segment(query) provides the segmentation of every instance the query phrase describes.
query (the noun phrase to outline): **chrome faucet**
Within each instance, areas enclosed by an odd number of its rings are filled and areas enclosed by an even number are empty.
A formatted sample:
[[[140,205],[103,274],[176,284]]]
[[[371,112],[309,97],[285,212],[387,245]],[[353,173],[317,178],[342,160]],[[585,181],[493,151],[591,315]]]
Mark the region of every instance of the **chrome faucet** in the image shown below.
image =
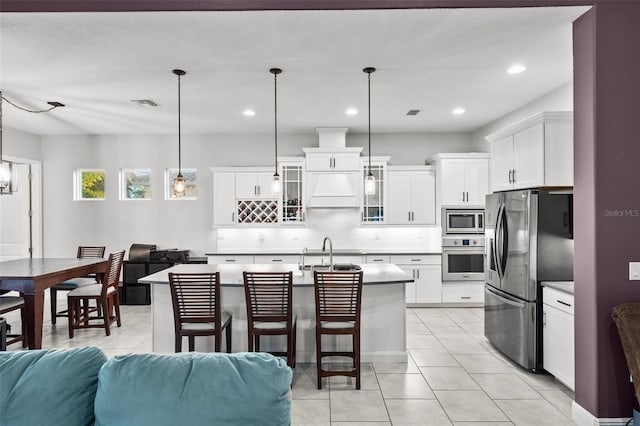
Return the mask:
[[[325,237],[323,241],[322,250],[324,253],[326,250],[326,246],[327,240],[329,243],[329,248],[330,262],[330,266],[329,271],[333,271],[334,266],[333,261],[333,253],[332,242],[330,238],[329,237]]]

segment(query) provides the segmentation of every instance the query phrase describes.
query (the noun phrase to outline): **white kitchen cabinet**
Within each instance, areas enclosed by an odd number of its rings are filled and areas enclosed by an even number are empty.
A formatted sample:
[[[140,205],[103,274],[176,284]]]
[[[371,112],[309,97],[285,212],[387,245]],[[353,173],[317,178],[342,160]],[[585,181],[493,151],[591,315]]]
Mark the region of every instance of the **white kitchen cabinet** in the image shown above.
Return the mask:
[[[442,287],[442,302],[447,303],[484,304],[484,281],[467,281],[465,282],[443,282]]]
[[[388,194],[386,210],[389,224],[404,225],[428,225],[436,223],[435,202],[435,169],[430,166],[388,166]]]
[[[573,112],[543,112],[485,137],[491,144],[491,188],[493,192],[508,190],[541,187],[573,187]]]
[[[543,367],[573,391],[575,386],[575,375],[574,312],[574,295],[547,287],[543,287],[543,327],[542,331],[543,343]]]
[[[360,167],[360,153],[361,149],[351,150],[344,148],[343,150],[331,152],[306,152],[306,171],[324,171],[328,172],[337,171],[359,171]]]
[[[369,254],[365,256],[365,262],[368,263],[390,263],[390,256],[388,255],[373,255]]]
[[[237,223],[237,213],[235,189],[235,172],[213,172],[213,222],[214,226],[220,226],[233,225]]]
[[[224,226],[240,224],[273,224],[278,223],[278,214],[280,202],[280,194],[273,193],[273,169],[267,168],[248,168],[212,167],[213,177],[213,198],[214,226]]]
[[[372,157],[371,162],[371,172],[375,178],[375,193],[366,195],[363,183],[362,189],[361,216],[361,222],[364,224],[386,224],[385,209],[387,194],[387,163],[390,157]],[[361,179],[364,182],[369,173],[369,163],[367,157],[362,157],[362,161],[361,168],[362,172]]]
[[[299,264],[302,258],[298,255],[275,255],[271,254],[267,255],[260,255],[256,254],[254,257],[253,263],[258,264]]]
[[[304,202],[305,186],[305,178],[304,162],[301,158],[300,160],[280,160],[280,172],[282,187],[282,193],[280,203],[280,219],[282,224],[303,224],[305,221],[305,206]]]
[[[254,255],[225,255],[221,254],[219,255],[208,255],[208,264],[254,264]]]
[[[273,191],[273,170],[267,171],[247,170],[236,172],[236,178],[235,195],[237,199],[245,200],[254,199],[278,199],[280,196]]]
[[[390,256],[390,262],[395,264],[414,279],[414,283],[407,283],[405,288],[407,304],[426,304],[441,303],[441,291],[442,287],[441,270],[441,255],[415,255],[411,256],[403,255],[396,255]]]
[[[482,153],[472,153],[452,154],[444,153],[432,157],[428,162],[436,166],[437,197],[437,206],[460,206],[464,207],[473,206],[485,206],[485,197],[489,192],[489,165],[490,155]]]

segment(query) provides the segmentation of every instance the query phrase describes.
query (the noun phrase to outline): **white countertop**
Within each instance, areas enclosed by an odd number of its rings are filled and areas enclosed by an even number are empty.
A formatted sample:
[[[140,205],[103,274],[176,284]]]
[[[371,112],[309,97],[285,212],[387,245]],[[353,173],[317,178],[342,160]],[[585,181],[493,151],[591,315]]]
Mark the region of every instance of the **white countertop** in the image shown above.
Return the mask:
[[[338,249],[333,251],[333,256],[366,255],[440,255],[442,250],[418,250],[396,249]],[[204,254],[208,256],[223,255],[254,255],[258,256],[263,255],[304,255],[308,256],[329,255],[329,252],[323,252],[314,249],[304,254],[302,250],[293,250],[289,249],[277,250],[271,249],[266,251],[246,250],[236,250],[209,252]]]
[[[547,287],[551,288],[570,294],[574,294],[574,281],[542,281],[541,284],[543,287]]]
[[[168,284],[168,273],[201,273],[220,272],[221,286],[243,286],[242,271],[263,272],[276,272],[293,271],[293,286],[314,286],[313,271],[300,271],[297,264],[180,264],[142,278],[137,282],[147,284]],[[365,264],[361,266],[363,273],[363,285],[404,283],[413,281],[409,274],[403,271],[397,266],[393,264]]]

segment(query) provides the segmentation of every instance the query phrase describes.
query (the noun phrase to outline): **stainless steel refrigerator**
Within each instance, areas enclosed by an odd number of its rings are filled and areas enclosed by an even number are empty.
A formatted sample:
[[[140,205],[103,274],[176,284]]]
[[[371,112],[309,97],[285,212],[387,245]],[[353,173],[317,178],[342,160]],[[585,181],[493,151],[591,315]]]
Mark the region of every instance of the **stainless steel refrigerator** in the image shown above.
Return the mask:
[[[486,263],[485,272],[485,335],[494,347],[514,361],[530,371],[542,369],[540,319],[542,310],[541,290],[539,285],[540,281],[573,281],[573,195],[565,193],[551,193],[540,190],[521,190],[486,195],[485,218]]]

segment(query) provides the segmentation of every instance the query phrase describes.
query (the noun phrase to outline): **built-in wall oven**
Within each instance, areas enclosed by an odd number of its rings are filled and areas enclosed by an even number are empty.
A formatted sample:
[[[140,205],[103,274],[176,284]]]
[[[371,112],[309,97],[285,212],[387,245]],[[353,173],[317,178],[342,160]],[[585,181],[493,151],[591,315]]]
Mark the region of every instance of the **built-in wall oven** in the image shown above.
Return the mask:
[[[482,281],[484,277],[485,253],[485,241],[483,235],[458,235],[454,236],[443,236],[442,243],[442,281]]]

